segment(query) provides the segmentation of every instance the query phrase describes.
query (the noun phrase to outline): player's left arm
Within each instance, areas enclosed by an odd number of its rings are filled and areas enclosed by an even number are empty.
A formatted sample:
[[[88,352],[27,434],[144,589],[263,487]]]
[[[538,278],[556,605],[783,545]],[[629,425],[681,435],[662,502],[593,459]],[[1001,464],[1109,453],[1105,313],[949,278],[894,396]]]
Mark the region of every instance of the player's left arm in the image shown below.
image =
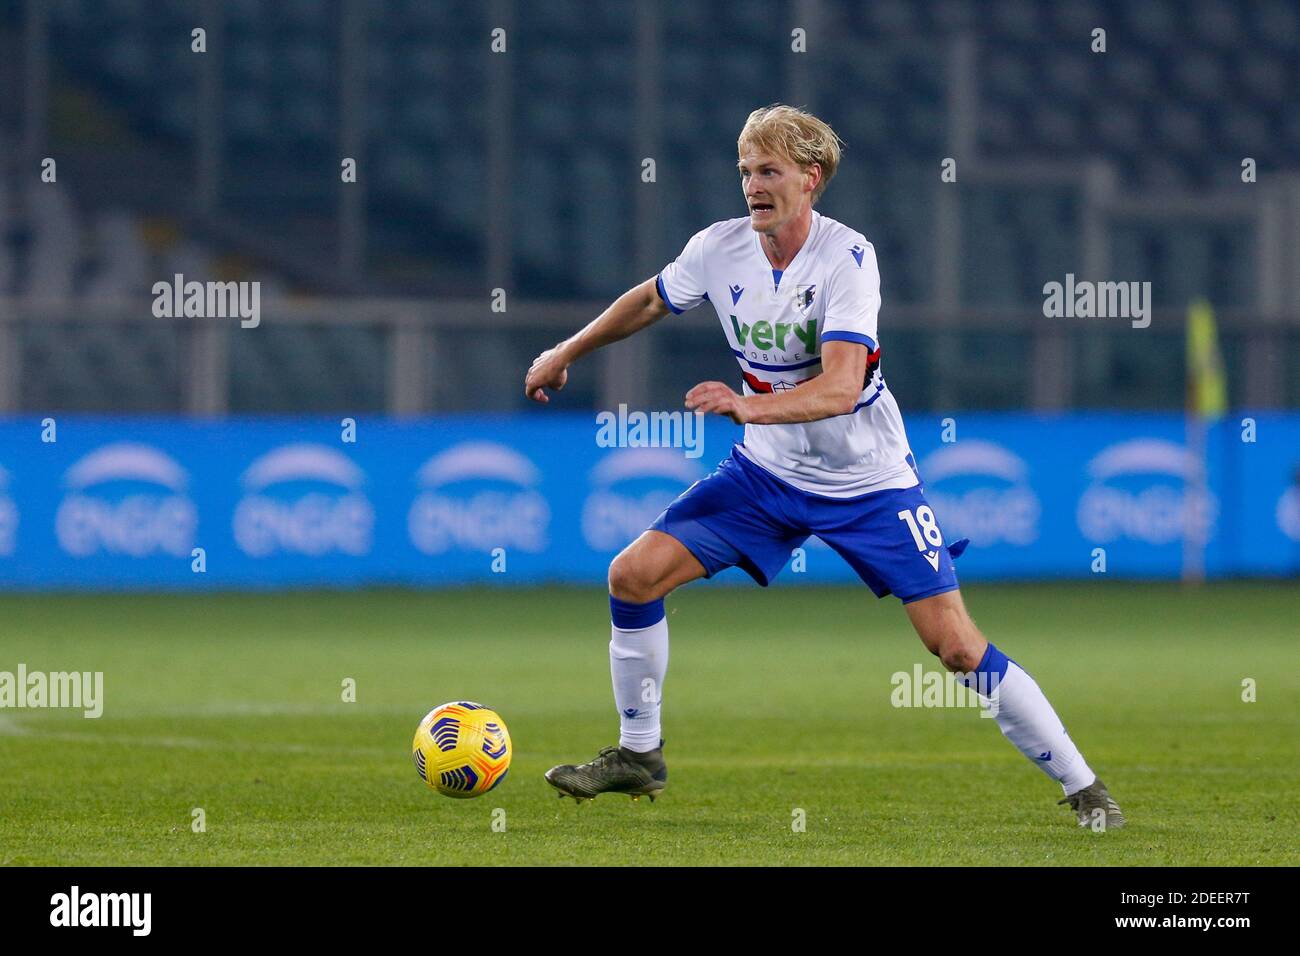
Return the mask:
[[[810,422],[852,412],[863,387],[869,353],[865,345],[850,341],[830,340],[821,343],[822,373],[796,388],[771,394],[739,395],[724,383],[715,381],[700,383],[686,394],[687,409],[726,415],[738,424],[777,424]]]

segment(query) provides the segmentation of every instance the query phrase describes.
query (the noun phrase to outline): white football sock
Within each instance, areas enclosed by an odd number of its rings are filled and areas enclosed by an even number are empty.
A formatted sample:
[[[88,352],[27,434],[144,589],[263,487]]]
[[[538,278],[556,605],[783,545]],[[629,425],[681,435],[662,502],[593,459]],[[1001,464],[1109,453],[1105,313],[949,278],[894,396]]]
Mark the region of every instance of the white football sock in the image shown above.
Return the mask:
[[[1072,794],[1090,785],[1096,778],[1067,732],[1058,716],[1034,679],[1014,661],[1008,660],[1005,674],[997,683],[991,697],[996,706],[995,720],[1004,735],[1029,759],[1045,773],[1061,784],[1066,795]]]
[[[611,599],[613,618],[609,648],[612,683],[620,720],[620,746],[635,752],[647,752],[659,748],[661,739],[660,712],[663,685],[668,663],[668,628],[662,601],[636,605]],[[618,624],[643,626],[619,628]]]

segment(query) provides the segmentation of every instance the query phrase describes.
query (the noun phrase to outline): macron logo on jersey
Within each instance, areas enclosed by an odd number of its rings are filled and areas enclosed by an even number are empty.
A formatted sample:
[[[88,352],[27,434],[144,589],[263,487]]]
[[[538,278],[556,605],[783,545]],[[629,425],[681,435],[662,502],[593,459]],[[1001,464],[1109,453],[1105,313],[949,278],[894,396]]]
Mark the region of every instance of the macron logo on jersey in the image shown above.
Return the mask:
[[[738,284],[733,284],[729,287],[732,299],[733,305],[737,304],[739,299],[744,292],[744,288]]]
[[[855,260],[858,267],[861,269],[865,248],[859,244],[856,244],[848,250]]]

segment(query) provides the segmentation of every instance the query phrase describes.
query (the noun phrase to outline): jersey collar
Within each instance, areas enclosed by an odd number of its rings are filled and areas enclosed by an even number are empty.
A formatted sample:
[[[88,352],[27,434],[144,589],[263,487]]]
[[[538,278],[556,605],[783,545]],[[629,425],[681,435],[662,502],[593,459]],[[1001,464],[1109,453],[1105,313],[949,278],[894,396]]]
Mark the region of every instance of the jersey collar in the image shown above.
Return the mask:
[[[822,217],[814,208],[808,235],[795,256],[781,273],[782,280],[796,268],[805,258],[805,254],[819,233]],[[753,240],[756,253],[761,258],[765,274],[772,276],[772,295],[779,291],[778,284],[775,278],[773,269],[761,244],[761,238],[759,232],[753,232]]]

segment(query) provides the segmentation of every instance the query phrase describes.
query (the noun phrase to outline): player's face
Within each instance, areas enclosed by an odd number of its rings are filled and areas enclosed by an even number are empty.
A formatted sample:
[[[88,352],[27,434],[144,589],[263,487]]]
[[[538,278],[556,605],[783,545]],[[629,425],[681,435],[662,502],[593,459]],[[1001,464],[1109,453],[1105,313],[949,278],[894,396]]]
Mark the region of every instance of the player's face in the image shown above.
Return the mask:
[[[792,162],[750,149],[740,157],[739,166],[742,188],[750,211],[751,227],[756,231],[767,233],[775,232],[784,224],[798,217],[805,203],[811,203],[811,175]]]

